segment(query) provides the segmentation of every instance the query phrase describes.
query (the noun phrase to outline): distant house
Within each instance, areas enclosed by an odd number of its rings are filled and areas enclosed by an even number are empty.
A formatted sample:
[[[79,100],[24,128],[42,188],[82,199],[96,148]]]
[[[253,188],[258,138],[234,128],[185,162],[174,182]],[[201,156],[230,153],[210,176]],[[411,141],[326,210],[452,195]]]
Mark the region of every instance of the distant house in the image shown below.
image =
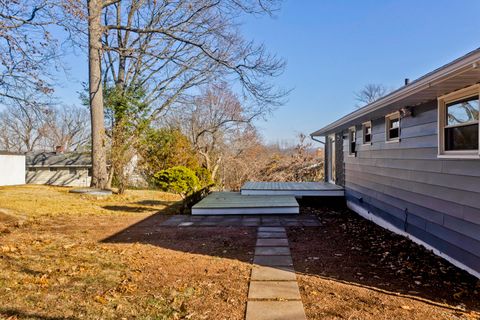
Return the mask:
[[[388,229],[408,237],[432,250],[437,254],[480,278],[480,159],[479,138],[480,48],[470,53],[429,73],[391,93],[372,103],[347,115],[310,135],[325,137],[325,175],[327,181],[344,187],[347,205],[357,213]]]
[[[0,186],[16,185],[20,185],[25,184],[25,155],[20,153],[14,153],[0,150]]]
[[[56,152],[32,152],[26,154],[26,182],[30,184],[43,184],[61,186],[73,186],[86,187],[90,186],[92,162],[90,153],[63,152],[58,148]]]

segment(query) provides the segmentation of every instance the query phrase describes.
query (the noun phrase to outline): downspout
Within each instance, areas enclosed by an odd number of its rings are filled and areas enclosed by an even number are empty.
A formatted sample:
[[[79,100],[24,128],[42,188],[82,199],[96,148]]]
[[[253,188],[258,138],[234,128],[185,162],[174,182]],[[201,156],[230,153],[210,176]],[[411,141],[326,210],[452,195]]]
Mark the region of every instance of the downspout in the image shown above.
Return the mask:
[[[324,154],[324,166],[323,170],[324,176],[324,181],[326,181],[327,173],[327,161],[325,151]],[[324,148],[325,150],[326,146],[325,142],[317,139],[312,135],[310,135],[310,138],[314,141],[318,142],[324,145],[325,146]]]
[[[325,142],[317,139],[313,136],[311,134],[310,138],[314,141],[318,142],[324,145],[325,145]]]

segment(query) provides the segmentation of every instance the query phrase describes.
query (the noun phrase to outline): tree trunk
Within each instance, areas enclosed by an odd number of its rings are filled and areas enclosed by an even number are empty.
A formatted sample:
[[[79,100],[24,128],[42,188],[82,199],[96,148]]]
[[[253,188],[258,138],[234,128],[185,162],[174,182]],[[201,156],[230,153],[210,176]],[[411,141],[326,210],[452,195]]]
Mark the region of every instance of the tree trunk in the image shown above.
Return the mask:
[[[105,189],[108,184],[108,176],[106,158],[104,112],[102,77],[101,63],[102,59],[102,44],[101,40],[102,34],[102,26],[101,22],[102,4],[102,0],[88,0],[88,23],[89,45],[89,90],[91,118],[92,156],[92,174],[91,187]]]

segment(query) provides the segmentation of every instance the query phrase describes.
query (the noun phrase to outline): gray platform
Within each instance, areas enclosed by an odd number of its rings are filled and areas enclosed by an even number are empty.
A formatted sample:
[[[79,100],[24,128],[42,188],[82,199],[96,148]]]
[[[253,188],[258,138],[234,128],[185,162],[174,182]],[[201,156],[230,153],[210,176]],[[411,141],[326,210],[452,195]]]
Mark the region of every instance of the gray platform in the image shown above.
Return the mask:
[[[304,196],[321,197],[344,196],[344,189],[341,187],[334,184],[322,182],[246,182],[241,189],[241,195],[266,195],[275,196],[283,195],[294,196],[299,198]]]
[[[258,195],[250,196],[242,195],[238,192],[214,192],[192,207],[192,215],[248,215],[252,214],[256,215],[271,214],[299,214],[299,206],[294,196],[266,196]]]

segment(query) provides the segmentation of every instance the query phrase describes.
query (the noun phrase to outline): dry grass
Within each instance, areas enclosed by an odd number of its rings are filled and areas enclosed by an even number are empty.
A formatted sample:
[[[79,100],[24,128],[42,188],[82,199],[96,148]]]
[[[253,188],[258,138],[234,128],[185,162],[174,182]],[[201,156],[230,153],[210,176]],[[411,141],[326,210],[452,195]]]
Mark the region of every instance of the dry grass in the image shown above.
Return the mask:
[[[180,197],[173,194],[151,190],[129,190],[123,195],[114,195],[106,197],[97,197],[93,196],[69,193],[70,188],[34,185],[24,185],[26,186],[0,187],[0,209],[6,209],[10,211],[9,213],[20,218],[52,217],[64,215],[71,216],[100,215],[109,214],[113,212],[117,214],[128,214],[134,212],[139,213],[152,213],[163,210],[179,201]]]
[[[176,195],[154,191],[128,191],[126,195],[101,198],[69,193],[67,188],[29,186],[0,188],[0,248],[0,319],[168,319],[242,319],[244,311],[250,266],[230,256],[217,254],[228,251],[240,236],[237,232],[249,233],[246,231],[213,230],[207,234],[196,233],[190,234],[187,248],[178,247],[186,236],[175,229],[158,227],[159,223],[175,212]],[[131,241],[101,241],[118,233],[126,235]],[[254,238],[245,237],[244,248],[254,243]],[[148,223],[138,223],[147,219]],[[213,236],[218,238],[210,242]]]

